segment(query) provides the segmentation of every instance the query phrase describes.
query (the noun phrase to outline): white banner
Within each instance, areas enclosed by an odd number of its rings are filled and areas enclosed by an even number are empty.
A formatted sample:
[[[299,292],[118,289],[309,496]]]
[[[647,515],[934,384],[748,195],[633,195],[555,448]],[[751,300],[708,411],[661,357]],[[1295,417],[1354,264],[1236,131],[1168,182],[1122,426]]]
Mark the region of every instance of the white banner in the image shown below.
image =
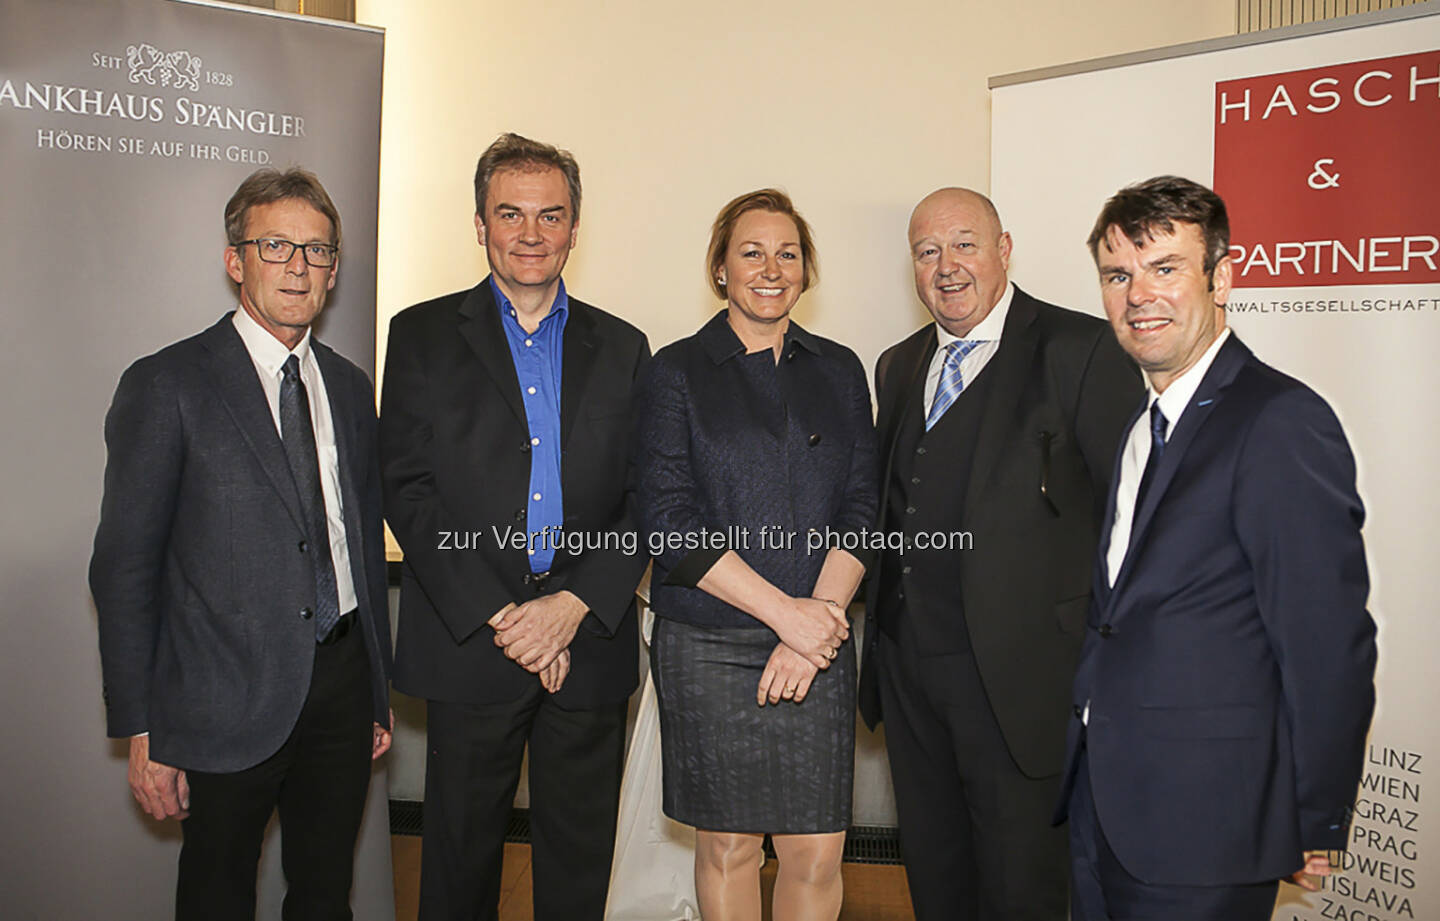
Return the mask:
[[[1433,136],[1440,127],[1440,14],[1408,9],[1159,51],[1140,62],[1097,62],[1065,74],[996,79],[993,92],[992,191],[1016,243],[1016,278],[1028,291],[1100,314],[1099,287],[1085,240],[1104,200],[1127,183],[1170,172],[1214,186],[1226,197],[1236,232],[1237,277],[1228,321],[1260,358],[1309,383],[1336,408],[1358,458],[1372,586],[1370,608],[1380,628],[1379,697],[1345,866],[1315,895],[1284,885],[1274,918],[1287,921],[1439,919],[1440,815],[1424,805],[1440,731],[1430,712],[1440,686],[1432,659],[1440,645],[1440,621],[1433,616],[1434,574],[1425,548],[1440,505],[1440,487],[1428,468],[1440,441],[1440,419],[1430,402],[1440,386],[1440,366],[1431,351],[1440,341],[1439,209]]]
[[[0,847],[0,913],[9,918],[159,918],[173,915],[178,827],[145,819],[128,792],[124,742],[106,742],[95,621],[85,574],[98,515],[104,454],[101,423],[120,374],[131,361],[209,326],[237,302],[222,265],[224,205],[242,179],[258,167],[302,165],[318,173],[343,217],[344,251],[339,281],[327,306],[320,336],[357,364],[373,370],[379,119],[383,34],[376,30],[216,4],[146,0],[0,0],[0,182],[4,186],[0,254],[6,334],[0,338],[0,427],[6,439],[0,564],[4,573],[4,666],[0,670],[0,696],[10,704],[0,780],[8,833]],[[394,918],[384,771],[376,771],[357,868],[357,918]],[[260,915],[279,918],[278,846],[267,847]]]

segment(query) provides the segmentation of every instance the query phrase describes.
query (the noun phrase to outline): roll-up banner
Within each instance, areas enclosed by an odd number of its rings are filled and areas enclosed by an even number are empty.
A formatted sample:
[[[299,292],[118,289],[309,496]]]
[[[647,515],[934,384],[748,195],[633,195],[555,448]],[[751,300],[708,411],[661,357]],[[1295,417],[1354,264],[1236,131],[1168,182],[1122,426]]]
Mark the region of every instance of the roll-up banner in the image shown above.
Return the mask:
[[[1369,605],[1379,626],[1378,702],[1343,868],[1315,895],[1284,885],[1274,916],[1282,921],[1440,919],[1440,814],[1431,806],[1440,778],[1440,726],[1433,713],[1440,690],[1440,617],[1435,617],[1435,567],[1428,548],[1440,510],[1440,481],[1431,470],[1440,447],[1440,360],[1440,183],[1435,172],[1440,139],[1440,15],[1428,4],[992,80],[992,192],[1015,242],[1015,276],[1027,289],[1063,304],[1101,314],[1098,280],[1084,241],[1105,199],[1127,183],[1170,172],[1216,187],[1231,209],[1235,285],[1227,321],[1260,358],[1309,383],[1336,408],[1357,455],[1372,587]]]
[[[85,576],[99,508],[104,453],[102,421],[120,374],[133,360],[206,328],[237,303],[222,263],[224,205],[242,179],[258,167],[302,165],[318,173],[343,218],[340,274],[317,334],[356,364],[373,371],[382,31],[223,4],[160,0],[0,0],[0,294],[4,332],[0,339],[0,428],[5,438],[0,563],[4,573],[0,698],[8,704],[0,780],[6,829],[0,851],[0,911],[6,918],[154,919],[173,915],[178,828],[143,816],[126,787],[126,744],[106,740],[95,618]],[[354,899],[357,919],[394,918],[383,767],[376,771],[359,852]],[[279,839],[272,827],[261,875],[261,917],[280,917]]]

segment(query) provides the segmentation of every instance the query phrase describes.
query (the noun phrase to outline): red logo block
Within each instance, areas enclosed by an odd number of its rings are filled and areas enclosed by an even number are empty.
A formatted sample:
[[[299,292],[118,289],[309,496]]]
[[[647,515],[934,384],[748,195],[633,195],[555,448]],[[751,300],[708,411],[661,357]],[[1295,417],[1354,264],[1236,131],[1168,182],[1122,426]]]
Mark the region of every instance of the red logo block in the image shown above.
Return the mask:
[[[1251,288],[1440,282],[1440,50],[1216,83],[1214,188],[1227,202],[1231,222],[1236,288]]]

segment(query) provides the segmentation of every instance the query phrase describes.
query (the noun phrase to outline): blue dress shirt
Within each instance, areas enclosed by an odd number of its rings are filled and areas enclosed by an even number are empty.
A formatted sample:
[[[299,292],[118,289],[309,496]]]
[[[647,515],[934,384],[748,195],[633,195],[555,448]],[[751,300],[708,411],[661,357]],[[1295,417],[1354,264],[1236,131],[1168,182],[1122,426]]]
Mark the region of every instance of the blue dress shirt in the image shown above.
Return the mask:
[[[491,276],[489,280],[497,304],[518,380],[530,435],[531,472],[527,509],[531,571],[536,573],[548,571],[552,562],[557,539],[564,520],[561,480],[561,397],[563,334],[569,311],[568,297],[562,280],[552,307],[534,333],[527,333],[520,324],[514,307]]]

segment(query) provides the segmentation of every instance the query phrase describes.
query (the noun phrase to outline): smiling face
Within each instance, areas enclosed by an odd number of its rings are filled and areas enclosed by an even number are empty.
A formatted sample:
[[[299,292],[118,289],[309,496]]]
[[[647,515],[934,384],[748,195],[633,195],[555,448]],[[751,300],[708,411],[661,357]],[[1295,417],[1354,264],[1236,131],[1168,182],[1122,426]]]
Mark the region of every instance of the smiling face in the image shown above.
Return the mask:
[[[1176,221],[1170,234],[1155,227],[1140,247],[1112,224],[1096,251],[1104,308],[1122,348],[1141,366],[1154,389],[1160,393],[1177,377],[1196,363],[1225,327],[1225,310],[1231,286],[1232,263],[1228,256],[1219,261],[1210,275],[1204,271],[1205,247],[1201,228],[1195,223]]]
[[[992,207],[980,195],[965,189],[941,189],[920,202],[910,219],[909,236],[917,293],[939,325],[955,336],[964,337],[989,314],[1007,289],[1011,236],[1003,231]]]
[[[268,263],[261,260],[254,244],[227,247],[224,256],[227,273],[239,286],[240,305],[255,321],[289,349],[294,349],[322,310],[329,290],[334,287],[338,262],[324,269],[308,266],[298,246],[287,263]],[[246,217],[245,239],[272,238],[299,243],[333,243],[332,221],[303,199],[290,198],[251,207]]]
[[[765,210],[750,210],[736,219],[730,241],[718,275],[725,288],[732,326],[740,323],[765,326],[785,320],[804,288],[804,265],[799,231],[795,221],[787,215]]]
[[[499,287],[517,306],[527,309],[547,309],[554,300],[560,277],[578,233],[572,210],[569,186],[560,170],[548,167],[537,169],[513,168],[498,171],[490,178],[485,200],[486,214],[475,216],[477,239],[485,247],[491,270]]]

